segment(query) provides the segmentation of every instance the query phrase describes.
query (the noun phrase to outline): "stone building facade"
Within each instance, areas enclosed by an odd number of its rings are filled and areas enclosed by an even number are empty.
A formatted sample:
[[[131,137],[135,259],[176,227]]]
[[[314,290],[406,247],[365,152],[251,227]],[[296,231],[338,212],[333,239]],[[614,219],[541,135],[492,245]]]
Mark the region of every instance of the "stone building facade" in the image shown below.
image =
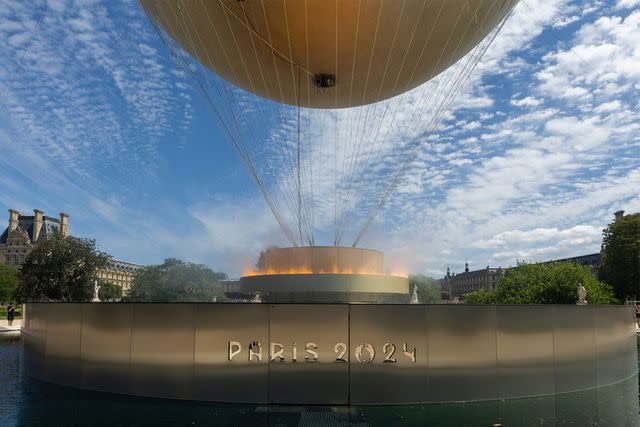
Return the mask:
[[[55,234],[60,233],[65,236],[69,234],[69,215],[61,212],[57,218],[47,216],[40,209],[34,209],[34,215],[24,215],[13,209],[9,209],[9,225],[0,236],[0,264],[10,264],[18,267],[22,265],[26,257],[37,245]],[[98,271],[98,278],[102,279],[122,287],[123,292],[127,292],[131,286],[135,273],[140,270],[143,266],[120,260],[111,260],[107,269]]]
[[[59,232],[64,235],[68,235],[68,222],[69,216],[65,213],[60,213],[59,218],[50,217],[45,215],[43,211],[34,208],[34,215],[24,215],[13,209],[9,209],[9,225],[0,236],[0,263],[18,266],[22,265],[26,257],[31,250],[41,242],[54,234]]]
[[[465,263],[465,272],[457,274],[452,273],[448,267],[446,276],[439,281],[443,293],[451,295],[452,301],[461,300],[464,294],[471,292],[479,291],[480,289],[491,290],[495,288],[500,280],[504,276],[504,271],[501,267],[497,268],[490,268],[488,265],[485,269],[469,271],[468,263]]]
[[[108,282],[112,283],[121,287],[124,295],[128,292],[133,282],[136,273],[144,267],[140,265],[124,261],[112,259],[107,270],[98,270],[98,278]]]
[[[599,269],[602,262],[602,252],[577,256],[568,258],[558,259],[542,262],[544,264],[559,262],[569,262],[580,265],[590,267],[593,274],[597,275]]]

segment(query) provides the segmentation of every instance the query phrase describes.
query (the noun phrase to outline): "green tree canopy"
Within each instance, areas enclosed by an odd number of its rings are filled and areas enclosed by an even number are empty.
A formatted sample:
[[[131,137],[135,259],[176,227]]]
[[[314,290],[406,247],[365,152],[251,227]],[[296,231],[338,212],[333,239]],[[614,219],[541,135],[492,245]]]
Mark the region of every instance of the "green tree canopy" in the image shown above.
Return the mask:
[[[98,298],[103,302],[113,301],[121,299],[123,294],[121,286],[112,283],[107,281],[99,281]]]
[[[603,232],[603,260],[599,272],[600,279],[612,285],[616,296],[621,300],[627,299],[634,300],[640,300],[640,212],[621,217],[609,225]]]
[[[464,302],[468,304],[495,304],[495,302],[491,291],[486,291],[483,287],[477,291],[464,294]]]
[[[420,274],[409,276],[410,292],[414,291],[412,286],[416,285],[418,298],[420,303],[429,304],[442,303],[441,292],[441,288],[437,280],[431,277]]]
[[[96,249],[95,240],[60,235],[58,234],[44,241],[28,254],[21,268],[16,296],[19,301],[46,301],[79,302],[90,301],[93,297],[95,280],[97,280],[97,271],[106,267],[110,259],[109,255]]]
[[[18,284],[18,269],[12,265],[4,264],[0,264],[0,302],[12,302],[15,298],[15,294]]]
[[[219,282],[227,278],[226,273],[216,272],[204,265],[186,262],[173,258],[167,258],[162,265],[147,266],[135,275],[131,288],[124,299],[128,301],[155,302],[209,302],[216,298],[223,298],[224,292]]]
[[[580,283],[585,287],[587,294],[586,298],[589,304],[609,304],[617,302],[610,286],[600,281],[591,272],[589,267],[569,262],[556,262],[552,263],[536,264],[520,263],[516,268],[508,269],[494,290],[488,291],[483,290],[465,294],[465,303],[496,304],[575,304],[577,300],[577,288]]]

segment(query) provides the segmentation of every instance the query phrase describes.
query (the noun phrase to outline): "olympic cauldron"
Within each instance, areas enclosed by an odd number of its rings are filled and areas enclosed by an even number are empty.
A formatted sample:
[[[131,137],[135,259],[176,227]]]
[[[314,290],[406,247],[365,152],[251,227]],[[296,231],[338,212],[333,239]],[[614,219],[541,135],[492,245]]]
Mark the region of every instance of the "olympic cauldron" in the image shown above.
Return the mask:
[[[383,272],[384,256],[382,252],[375,250],[351,247],[317,246],[306,247],[270,248],[262,253],[259,271],[246,273],[240,280],[240,288],[245,292],[259,293],[263,301],[278,303],[359,303],[408,302],[408,278],[400,275],[388,275]]]
[[[246,274],[240,281],[240,286],[264,296],[264,303],[27,303],[22,331],[27,374],[45,381],[85,389],[140,396],[207,401],[264,404],[313,404],[336,405],[400,404],[490,400],[564,393],[610,385],[638,376],[634,310],[631,306],[563,305],[438,305],[408,304],[408,278],[382,274],[383,254],[360,248],[275,248],[264,253],[260,274]]]

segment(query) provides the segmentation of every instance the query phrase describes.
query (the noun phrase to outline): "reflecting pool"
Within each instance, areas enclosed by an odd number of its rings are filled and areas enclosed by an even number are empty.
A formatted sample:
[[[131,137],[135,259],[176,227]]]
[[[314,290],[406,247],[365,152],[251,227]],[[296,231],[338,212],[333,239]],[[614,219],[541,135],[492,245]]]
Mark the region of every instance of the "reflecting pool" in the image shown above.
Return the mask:
[[[3,340],[0,336],[0,426],[236,426],[240,425],[261,426],[462,426],[640,426],[639,408],[638,377],[610,386],[578,392],[532,398],[467,403],[400,406],[334,407],[303,407],[217,404],[142,398],[86,391],[57,386],[29,378],[23,371],[23,350],[20,340]]]

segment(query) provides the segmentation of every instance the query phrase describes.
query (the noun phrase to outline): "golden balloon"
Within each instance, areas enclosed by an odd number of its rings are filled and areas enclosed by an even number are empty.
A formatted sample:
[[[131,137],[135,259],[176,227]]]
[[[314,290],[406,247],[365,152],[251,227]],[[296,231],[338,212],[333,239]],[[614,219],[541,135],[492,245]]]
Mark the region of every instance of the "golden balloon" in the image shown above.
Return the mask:
[[[164,1],[142,0],[142,6],[157,25],[199,62],[224,79],[245,90],[277,102],[313,108],[339,108],[359,106],[390,98],[418,86],[436,76],[465,55],[486,37],[503,20],[518,0],[217,0]]]

